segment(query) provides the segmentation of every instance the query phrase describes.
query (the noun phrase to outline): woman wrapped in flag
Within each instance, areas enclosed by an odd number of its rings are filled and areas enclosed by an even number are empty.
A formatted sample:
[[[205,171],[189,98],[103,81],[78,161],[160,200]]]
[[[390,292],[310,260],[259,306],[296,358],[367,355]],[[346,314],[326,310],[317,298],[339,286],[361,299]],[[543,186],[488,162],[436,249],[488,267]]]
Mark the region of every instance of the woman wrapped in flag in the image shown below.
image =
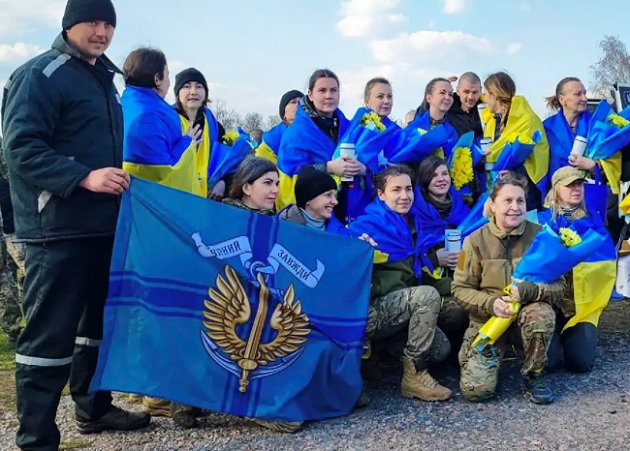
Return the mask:
[[[174,90],[176,101],[175,107],[180,117],[182,130],[187,129],[191,123],[199,127],[201,133],[200,138],[195,144],[196,148],[197,174],[198,180],[201,187],[201,195],[216,200],[221,200],[229,190],[231,179],[239,164],[249,154],[248,137],[241,133],[231,142],[227,142],[225,129],[216,119],[212,112],[207,106],[209,102],[209,92],[207,83],[203,74],[195,68],[189,68],[177,73]]]
[[[485,212],[491,221],[465,239],[454,276],[452,287],[454,298],[470,314],[470,322],[459,355],[461,369],[460,388],[465,398],[474,402],[483,401],[495,395],[502,360],[509,335],[514,334],[520,335],[524,347],[525,359],[521,371],[526,387],[526,393],[534,403],[548,403],[553,401],[553,394],[546,384],[543,375],[547,362],[547,347],[551,340],[555,324],[555,315],[552,305],[561,299],[565,285],[562,277],[552,283],[533,283],[525,281],[515,281],[511,295],[519,300],[522,306],[514,325],[490,346],[477,346],[473,343],[483,325],[494,316],[509,319],[513,317],[512,298],[504,294],[504,289],[512,284],[512,275],[516,266],[532,244],[541,226],[525,220],[527,179],[523,176],[507,170],[498,175],[495,183],[489,194]]]
[[[349,122],[338,107],[340,97],[338,77],[329,69],[318,69],[310,76],[308,94],[300,100],[294,121],[283,135],[278,153],[278,167],[280,174],[280,192],[277,203],[277,209],[281,210],[290,205],[295,203],[294,188],[299,170],[306,165],[312,165],[323,172],[341,177],[351,177],[365,175],[366,167],[355,158],[345,156],[332,159],[340,139],[346,132]]]
[[[255,150],[255,155],[267,159],[276,165],[278,158],[277,156],[282,137],[287,129],[294,121],[296,114],[299,100],[304,97],[304,94],[298,90],[292,90],[285,93],[281,98],[279,106],[279,115],[281,122],[263,134],[262,142]]]
[[[418,217],[411,210],[414,198],[411,171],[403,166],[393,166],[382,171],[377,178],[377,197],[366,209],[365,214],[349,225],[350,231],[356,235],[367,234],[377,243],[372,282],[372,297],[368,314],[366,337],[372,341],[391,337],[402,331],[407,331],[408,335],[402,358],[403,366],[403,377],[401,385],[401,396],[428,401],[444,401],[450,398],[451,390],[439,384],[429,373],[427,367],[430,360],[444,360],[450,352],[450,345],[445,335],[437,326],[441,302],[440,294],[432,287],[419,285],[421,274],[420,250],[418,241],[422,233]]]
[[[448,159],[452,150],[458,139],[458,135],[456,131],[448,122],[446,115],[453,103],[453,90],[450,80],[443,78],[435,78],[427,84],[422,105],[418,108],[416,117],[404,130],[404,138],[402,142],[388,148],[385,157],[392,163],[408,163],[417,164],[429,155],[434,154],[444,159]]]
[[[445,161],[432,154],[420,163],[418,171],[418,183],[415,188],[413,211],[419,219],[423,234],[419,238],[420,246],[422,250],[422,284],[435,287],[444,299],[438,321],[438,326],[449,338],[453,342],[460,341],[468,325],[468,313],[452,299],[451,294],[452,271],[456,268],[460,250],[445,250],[445,230],[450,229],[456,229],[470,211],[452,185],[449,171]]]
[[[584,174],[575,167],[566,166],[557,170],[552,176],[552,187],[547,196],[545,205],[549,208],[539,214],[539,221],[561,234],[563,230],[569,230],[579,236],[584,236],[586,231],[596,231],[606,238],[604,244],[586,260],[565,275],[567,284],[564,296],[556,306],[556,329],[548,352],[549,370],[557,370],[564,364],[565,369],[582,374],[592,370],[596,355],[597,341],[597,328],[600,315],[608,303],[615,285],[616,267],[616,255],[613,242],[598,216],[589,214],[584,203]]]
[[[543,122],[550,146],[550,158],[549,173],[553,175],[558,169],[570,165],[594,176],[596,165],[600,166],[613,193],[618,194],[621,169],[621,149],[630,142],[630,128],[624,133],[625,137],[623,140],[616,139],[602,144],[606,132],[613,134],[615,126],[610,120],[605,128],[606,120],[612,113],[610,105],[604,101],[598,107],[595,115],[587,111],[587,102],[586,89],[580,80],[575,77],[566,77],[560,81],[556,87],[555,95],[547,98],[547,104],[550,109],[558,112]],[[595,126],[596,122],[605,123]]]
[[[121,99],[124,116],[124,125],[123,168],[132,175],[201,196],[205,194],[202,185],[199,181],[197,167],[202,164],[196,151],[194,142],[201,138],[202,131],[198,125],[190,124],[183,132],[177,112],[164,101],[170,85],[167,61],[163,53],[157,49],[139,48],[129,54],[123,66],[124,78],[126,87]]]
[[[542,122],[529,105],[524,97],[516,95],[516,86],[514,81],[506,72],[498,72],[488,76],[484,83],[486,107],[482,113],[482,119],[485,124],[484,136],[491,139],[492,143],[486,157],[486,168],[487,186],[492,186],[492,180],[501,170],[513,170],[527,177],[529,184],[527,203],[527,210],[541,209],[542,201],[548,190],[549,147]]]

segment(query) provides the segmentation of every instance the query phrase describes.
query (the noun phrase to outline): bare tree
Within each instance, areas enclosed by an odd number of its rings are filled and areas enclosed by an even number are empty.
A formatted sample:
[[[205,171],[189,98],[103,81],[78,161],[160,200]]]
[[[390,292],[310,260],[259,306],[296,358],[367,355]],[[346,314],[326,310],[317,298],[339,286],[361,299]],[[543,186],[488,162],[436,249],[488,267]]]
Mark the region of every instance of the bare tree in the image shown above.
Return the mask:
[[[210,107],[214,114],[218,122],[222,124],[226,131],[232,130],[236,130],[239,125],[241,121],[240,115],[233,109],[229,109],[224,101],[220,100],[216,100],[218,101],[213,101]]]
[[[282,122],[279,116],[277,115],[271,115],[269,116],[268,116],[265,122],[265,129],[268,130],[272,128]]]
[[[595,96],[612,100],[611,90],[614,90],[614,84],[618,82],[630,82],[630,54],[625,44],[618,37],[612,36],[605,36],[599,44],[602,54],[599,60],[594,64],[590,66],[592,74],[592,81],[590,89]]]
[[[263,116],[259,113],[247,113],[240,125],[245,131],[249,132],[255,129],[263,129]]]

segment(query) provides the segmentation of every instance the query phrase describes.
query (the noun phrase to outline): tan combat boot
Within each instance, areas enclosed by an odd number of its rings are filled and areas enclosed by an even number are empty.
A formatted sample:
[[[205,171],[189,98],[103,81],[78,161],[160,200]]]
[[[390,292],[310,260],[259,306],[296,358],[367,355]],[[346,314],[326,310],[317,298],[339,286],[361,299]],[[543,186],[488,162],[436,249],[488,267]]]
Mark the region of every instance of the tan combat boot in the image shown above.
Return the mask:
[[[429,374],[427,370],[417,371],[413,360],[403,356],[403,376],[401,386],[401,395],[406,398],[418,398],[422,400],[430,402],[437,401],[446,401],[451,397],[452,393],[450,389],[442,386]]]

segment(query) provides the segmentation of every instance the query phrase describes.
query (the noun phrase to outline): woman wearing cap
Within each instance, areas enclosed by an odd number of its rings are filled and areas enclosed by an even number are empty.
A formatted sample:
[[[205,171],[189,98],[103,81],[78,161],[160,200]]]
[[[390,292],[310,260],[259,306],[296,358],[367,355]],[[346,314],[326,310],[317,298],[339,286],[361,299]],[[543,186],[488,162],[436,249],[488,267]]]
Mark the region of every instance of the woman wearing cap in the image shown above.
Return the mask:
[[[597,341],[597,327],[599,316],[607,303],[613,290],[615,277],[615,253],[613,241],[609,236],[599,253],[607,252],[610,257],[608,262],[604,262],[604,266],[595,263],[603,260],[595,255],[564,276],[567,284],[564,296],[556,305],[556,328],[548,353],[549,362],[548,367],[551,371],[559,369],[563,364],[561,353],[564,357],[564,365],[568,370],[579,373],[591,372],[596,355]],[[544,202],[548,209],[538,214],[541,224],[547,224],[557,231],[561,228],[572,228],[576,230],[598,229],[607,235],[604,225],[597,215],[589,215],[584,204],[584,174],[575,167],[566,166],[557,170],[552,176],[552,186]],[[581,304],[579,310],[576,300],[576,290],[583,290],[584,284],[598,287],[592,292],[604,294],[597,296],[587,296],[588,304]],[[581,271],[590,265],[586,277],[581,275]],[[602,271],[601,277],[594,271]],[[593,304],[601,301],[602,306]],[[581,313],[586,306],[586,314]]]
[[[376,243],[376,253],[372,279],[372,289],[366,334],[368,340],[377,340],[391,337],[402,331],[409,332],[403,354],[403,378],[401,384],[401,396],[428,401],[444,401],[450,398],[451,390],[440,385],[429,373],[427,367],[432,356],[446,357],[450,351],[448,340],[438,331],[437,323],[441,299],[434,287],[419,286],[419,271],[417,241],[422,232],[416,215],[411,211],[414,196],[410,170],[402,166],[393,166],[382,171],[377,177],[377,197],[366,209],[365,214],[350,224],[349,229],[356,235],[367,233]]]
[[[164,101],[170,85],[168,66],[164,54],[157,49],[139,48],[129,54],[123,66],[124,79],[126,87],[121,99],[124,116],[123,168],[132,175],[197,195],[204,195],[195,176],[197,161],[197,155],[193,141],[197,140],[201,134],[199,127],[192,124],[186,127],[183,132],[177,113]]]
[[[348,128],[349,122],[338,107],[340,97],[338,77],[329,69],[318,69],[310,76],[308,93],[299,102],[294,122],[283,135],[278,154],[278,168],[280,172],[280,194],[277,204],[279,210],[295,203],[294,190],[299,170],[306,165],[311,165],[328,174],[347,177],[365,175],[365,166],[353,157],[341,157],[331,160],[340,139]]]
[[[529,182],[527,205],[527,210],[538,209],[542,208],[542,200],[548,189],[549,146],[542,122],[523,96],[516,95],[516,86],[514,81],[506,72],[499,72],[489,75],[484,82],[486,108],[482,111],[482,120],[485,124],[484,131],[484,136],[491,139],[492,143],[486,157],[486,166],[489,172],[493,170],[493,166],[506,148],[514,148],[519,145],[526,146],[533,146],[531,153],[521,165],[517,159],[500,169],[513,170],[526,176]],[[535,136],[540,138],[538,142],[534,141]]]
[[[456,267],[460,251],[445,251],[445,230],[450,229],[456,229],[469,212],[469,208],[465,205],[461,197],[452,186],[449,172],[446,161],[434,155],[426,157],[420,164],[418,171],[418,183],[415,188],[414,199],[414,210],[419,218],[423,233],[419,239],[422,252],[423,269],[421,282],[436,288],[444,300],[440,313],[438,325],[452,341],[461,343],[461,338],[468,325],[468,314],[451,297],[452,272]]]
[[[203,74],[195,68],[187,68],[176,75],[174,90],[176,101],[175,107],[180,117],[182,129],[186,129],[192,125],[200,129],[200,138],[196,143],[197,156],[195,176],[200,187],[201,195],[217,200],[223,199],[231,177],[227,176],[215,183],[211,182],[215,186],[208,186],[209,180],[209,167],[213,145],[222,142],[225,131],[223,127],[216,119],[213,113],[207,106],[209,102],[209,92],[207,82]]]
[[[511,276],[515,267],[531,245],[541,226],[525,220],[527,179],[509,170],[500,173],[490,192],[484,213],[491,221],[465,238],[455,272],[452,288],[454,298],[469,314],[470,320],[459,355],[460,371],[460,389],[465,398],[476,403],[495,396],[502,360],[505,354],[506,340],[513,334],[520,335],[524,346],[525,358],[521,371],[526,387],[526,394],[533,403],[546,404],[553,402],[554,397],[542,374],[547,364],[547,348],[553,335],[555,316],[552,305],[560,300],[564,291],[564,281],[561,279],[551,284],[535,284],[523,281],[513,281]],[[481,350],[472,344],[480,329],[492,316],[508,318],[512,316],[504,290],[508,286],[512,286],[512,296],[523,305],[514,324],[496,343]]]
[[[255,155],[267,159],[276,165],[278,158],[277,155],[283,134],[294,121],[296,114],[299,100],[304,97],[303,93],[297,90],[292,90],[285,93],[280,100],[279,109],[279,115],[281,122],[270,130],[264,133],[262,143],[255,149]]]

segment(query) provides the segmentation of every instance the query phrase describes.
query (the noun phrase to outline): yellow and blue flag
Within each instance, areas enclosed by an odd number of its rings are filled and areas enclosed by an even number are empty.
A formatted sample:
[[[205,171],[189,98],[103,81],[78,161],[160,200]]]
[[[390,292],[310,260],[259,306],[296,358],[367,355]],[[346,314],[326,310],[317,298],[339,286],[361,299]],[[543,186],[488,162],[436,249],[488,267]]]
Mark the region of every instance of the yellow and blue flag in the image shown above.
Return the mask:
[[[304,99],[300,99],[294,122],[287,129],[282,138],[278,155],[278,168],[280,176],[279,194],[276,203],[276,210],[280,211],[290,204],[295,204],[295,198],[294,189],[299,171],[303,166],[327,162],[331,160],[337,145],[333,138],[327,135],[317,126],[313,120],[304,110],[303,105]],[[339,136],[343,136],[349,125],[349,121],[338,108],[333,119],[338,122]]]
[[[288,127],[284,122],[281,122],[263,134],[263,138],[262,142],[255,150],[255,155],[266,159],[277,165],[278,159],[278,153],[283,135]]]
[[[573,221],[569,221],[563,216],[557,216],[553,218],[550,209],[539,213],[539,221],[554,229],[558,234],[561,228],[567,228],[574,231],[581,237],[590,233],[599,235],[601,242],[600,246],[573,268],[573,285],[576,313],[565,326],[564,330],[581,322],[589,322],[597,326],[601,313],[608,304],[615,286],[616,274],[616,253],[614,244],[604,224],[598,215],[593,215]]]
[[[519,95],[513,97],[507,121],[498,139],[495,140],[496,128],[500,126],[493,115],[486,106],[482,113],[482,119],[485,123],[484,136],[492,139],[493,143],[490,148],[490,152],[486,158],[487,163],[493,163],[500,162],[504,169],[514,170],[523,165],[529,177],[536,185],[544,197],[548,190],[549,184],[549,146],[542,122],[538,116],[531,108],[525,98]],[[504,152],[508,152],[500,161],[499,159]],[[527,156],[523,160],[522,156],[525,151]]]
[[[422,250],[422,262],[423,266],[429,274],[433,274],[435,269],[433,264],[427,256],[429,251],[445,241],[445,233],[446,229],[455,229],[468,216],[470,209],[466,206],[458,192],[452,186],[449,193],[452,200],[451,208],[447,217],[443,219],[434,205],[430,204],[425,198],[424,194],[417,185],[415,189],[413,212],[418,217],[422,228],[422,234],[419,238],[419,244]]]
[[[235,415],[281,421],[315,420],[345,415],[351,412],[362,390],[360,365],[368,306],[373,254],[371,246],[362,240],[325,233],[194,196],[133,177],[130,189],[123,196],[111,268],[109,294],[104,315],[104,337],[91,389],[137,393]]]
[[[587,139],[587,146],[584,156],[597,161],[603,170],[613,193],[618,193],[621,170],[621,149],[630,142],[630,127],[620,129],[606,120],[612,114],[612,110],[607,101],[601,101],[594,114],[586,111],[579,116],[574,133],[561,111],[547,119],[543,122],[549,143],[550,153],[549,174],[551,175],[560,168],[569,165],[568,160],[576,135]]]
[[[386,158],[392,163],[417,163],[433,153],[444,159],[448,159],[450,154],[458,140],[458,136],[456,131],[446,119],[444,123],[431,128],[429,111],[427,111],[415,118],[402,132],[404,139],[394,147],[387,148]]]
[[[195,143],[192,142],[192,138],[183,134],[178,113],[169,105],[152,89],[129,86],[124,91],[121,100],[124,116],[123,168],[132,175],[193,194],[203,196],[202,186],[197,173],[198,159]]]
[[[377,254],[374,263],[399,262],[414,256],[413,268],[419,278],[422,274],[422,248],[417,237],[422,235],[422,227],[419,219],[413,210],[406,215],[397,213],[390,209],[385,202],[376,197],[366,208],[364,214],[349,224],[348,228],[353,235],[359,236],[365,233],[377,243]]]

